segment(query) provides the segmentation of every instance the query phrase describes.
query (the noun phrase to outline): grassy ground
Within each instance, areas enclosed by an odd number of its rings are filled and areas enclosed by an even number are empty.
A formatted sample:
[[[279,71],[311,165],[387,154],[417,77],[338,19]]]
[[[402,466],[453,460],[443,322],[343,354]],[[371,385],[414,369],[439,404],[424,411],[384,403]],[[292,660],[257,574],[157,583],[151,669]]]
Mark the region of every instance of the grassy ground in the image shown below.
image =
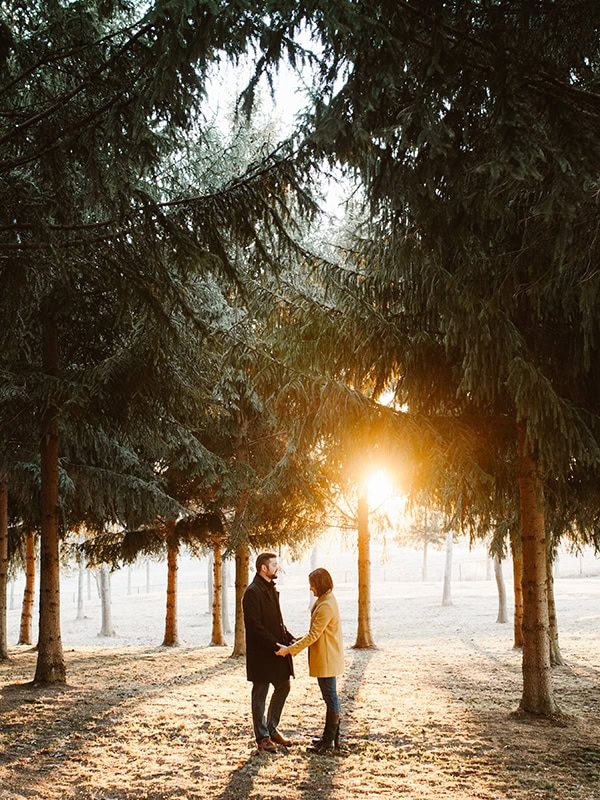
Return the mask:
[[[90,649],[67,652],[69,684],[60,688],[32,688],[24,684],[34,673],[35,654],[28,649],[13,648],[10,662],[0,665],[1,705],[0,800],[23,798],[119,800],[192,800],[350,800],[356,798],[408,798],[412,800],[498,798],[565,800],[598,800],[600,796],[600,677],[597,659],[598,638],[572,635],[568,642],[569,667],[557,669],[554,680],[557,697],[566,715],[561,722],[534,721],[513,716],[520,694],[520,658],[493,630],[489,636],[456,626],[448,618],[432,631],[412,629],[403,637],[387,638],[376,651],[346,650],[347,673],[340,682],[343,717],[344,747],[338,755],[318,756],[305,753],[309,737],[322,728],[323,708],[315,681],[307,677],[304,655],[296,659],[298,677],[293,683],[281,728],[299,743],[274,755],[256,753],[251,736],[249,693],[242,662],[228,658],[229,648],[150,648]]]

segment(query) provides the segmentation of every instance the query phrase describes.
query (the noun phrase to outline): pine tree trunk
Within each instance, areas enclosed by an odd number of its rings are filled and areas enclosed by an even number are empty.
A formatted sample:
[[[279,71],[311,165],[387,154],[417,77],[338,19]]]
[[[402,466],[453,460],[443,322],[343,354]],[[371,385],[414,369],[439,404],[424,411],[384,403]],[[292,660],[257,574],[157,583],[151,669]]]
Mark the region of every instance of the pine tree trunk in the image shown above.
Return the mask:
[[[370,613],[370,536],[368,518],[368,506],[366,496],[362,494],[358,500],[358,617],[357,636],[354,648],[361,649],[374,648],[371,630]]]
[[[5,475],[3,473],[0,477],[0,660],[8,660],[7,621],[7,586],[8,564],[8,483]]]
[[[250,552],[248,544],[245,542],[237,546],[235,554],[235,618],[234,645],[231,656],[234,657],[244,656],[246,652],[245,639],[245,632],[242,603],[243,596],[248,585]]]
[[[426,582],[428,578],[428,542],[426,539],[423,544],[422,572],[422,581]]]
[[[448,530],[446,538],[446,552],[444,576],[443,589],[442,606],[452,606],[451,586],[452,584],[452,566],[453,544],[453,532]]]
[[[502,563],[500,557],[496,555],[494,558],[494,570],[498,593],[498,613],[496,623],[504,624],[508,622],[506,597],[506,592],[502,569]]]
[[[229,563],[228,559],[224,558],[222,560],[222,590],[221,615],[222,631],[225,636],[231,634],[231,627],[229,615],[229,589],[228,585],[229,577]]]
[[[214,601],[214,582],[213,578],[214,574],[214,563],[213,552],[210,551],[207,558],[207,600],[208,604],[207,613],[212,616]]]
[[[76,620],[84,620],[84,587],[85,573],[86,571],[83,553],[79,549],[77,558],[78,564],[78,580],[77,603],[77,609]],[[84,540],[83,534],[81,535],[79,540],[80,546]]]
[[[554,592],[554,581],[552,565],[552,554],[548,548],[547,557],[547,589],[548,603],[550,660],[551,666],[562,666],[566,663],[562,655],[559,644],[557,617]]]
[[[178,560],[178,543],[169,543],[167,553],[167,561],[168,569],[167,582],[166,605],[165,631],[162,646],[178,646],[177,619],[177,582]]]
[[[35,587],[35,533],[29,530],[26,535],[25,546],[25,587],[23,597],[20,625],[20,630],[18,644],[32,645],[32,622]]]
[[[244,520],[249,498],[249,492],[246,487],[240,494],[237,501],[232,529],[239,542],[235,551],[235,600],[234,623],[234,642],[231,657],[240,657],[246,655],[245,630],[242,601],[249,581],[249,571],[250,551],[244,524]],[[247,464],[249,459],[247,436],[248,432],[248,423],[241,407],[237,413],[237,426],[236,457],[239,464]]]
[[[112,623],[111,604],[110,577],[107,565],[102,565],[98,571],[98,587],[101,603],[101,629],[97,636],[111,637],[116,635]]]
[[[222,557],[220,545],[216,545],[213,549],[213,593],[212,616],[212,632],[210,646],[222,646],[226,645],[223,636],[221,622],[222,575]]]
[[[520,544],[518,532],[512,530],[510,535],[513,566],[514,602],[514,649],[522,649],[523,643],[522,627],[523,623],[523,590],[522,592],[523,574],[522,549]]]
[[[523,693],[519,708],[524,712],[545,716],[552,716],[557,711],[552,689],[550,659],[546,563],[546,549],[543,494],[543,485],[538,464],[526,440],[526,426],[522,421],[519,425],[519,475],[518,479],[520,502],[521,537],[523,562]]]
[[[59,514],[59,437],[58,410],[50,397],[43,412],[41,430],[41,520],[40,543],[40,587],[38,652],[36,669],[34,683],[66,683],[66,670],[61,637],[60,608]],[[56,375],[58,368],[58,334],[56,322],[50,315],[44,315],[42,322],[43,332],[43,367],[46,375]]]

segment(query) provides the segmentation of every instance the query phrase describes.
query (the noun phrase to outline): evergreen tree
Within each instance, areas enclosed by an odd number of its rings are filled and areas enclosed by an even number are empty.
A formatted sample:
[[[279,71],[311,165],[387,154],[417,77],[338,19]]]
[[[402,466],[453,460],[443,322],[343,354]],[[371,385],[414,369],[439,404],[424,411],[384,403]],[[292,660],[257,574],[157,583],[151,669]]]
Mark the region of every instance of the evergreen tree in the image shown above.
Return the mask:
[[[177,173],[177,161],[187,155],[181,131],[190,131],[199,114],[206,69],[218,44],[198,38],[175,9],[158,4],[138,20],[136,4],[87,1],[75,4],[8,3],[3,6],[1,78],[4,114],[0,123],[1,198],[5,216],[0,227],[2,342],[1,420],[3,428],[18,419],[2,442],[2,459],[19,494],[27,495],[22,480],[37,485],[40,498],[41,562],[40,643],[36,681],[65,681],[60,635],[58,558],[59,538],[69,523],[85,522],[99,529],[106,523],[135,524],[179,507],[164,491],[154,467],[177,442],[206,460],[196,438],[189,435],[190,420],[207,394],[200,379],[208,359],[199,359],[211,331],[214,297],[206,277],[217,272],[236,282],[235,264],[228,258],[231,242],[254,247],[269,262],[269,242],[282,230],[290,192],[303,195],[288,159],[267,154],[232,180],[222,180],[210,191],[194,191],[190,171]],[[223,43],[230,28],[205,8],[203,18]],[[193,379],[179,368],[186,345],[193,354]]]
[[[598,411],[598,276],[590,266],[597,260],[598,65],[598,6],[588,2],[572,4],[456,3],[425,4],[341,2],[314,8],[307,14],[324,48],[323,89],[307,134],[313,151],[337,158],[360,176],[370,207],[371,223],[346,268],[326,273],[324,279],[352,320],[340,329],[331,349],[348,355],[342,367],[346,378],[358,386],[367,376],[377,386],[392,386],[398,406],[432,418],[454,452],[471,436],[482,435],[487,444],[499,438],[509,445],[516,471],[524,573],[523,711],[551,715],[556,708],[549,676],[543,476],[552,472],[566,485],[574,468],[597,472],[600,461]],[[462,515],[487,512],[493,473],[478,481],[476,465],[469,474],[456,474],[454,502]]]

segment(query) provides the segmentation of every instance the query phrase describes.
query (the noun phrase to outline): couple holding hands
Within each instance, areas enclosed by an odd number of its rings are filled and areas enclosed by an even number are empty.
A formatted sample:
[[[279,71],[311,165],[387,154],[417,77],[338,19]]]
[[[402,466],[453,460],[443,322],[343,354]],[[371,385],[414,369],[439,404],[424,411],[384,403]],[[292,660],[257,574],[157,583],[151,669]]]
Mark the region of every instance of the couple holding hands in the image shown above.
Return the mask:
[[[297,639],[285,628],[279,602],[279,594],[275,587],[278,570],[277,556],[272,553],[261,553],[256,560],[256,575],[244,593],[243,606],[246,637],[246,656],[247,678],[252,683],[251,702],[253,723],[258,751],[275,752],[278,744],[288,747],[294,744],[277,730],[285,702],[290,690],[290,679],[294,674],[292,657],[308,647],[309,675],[317,678],[326,708],[325,726],[322,736],[314,739],[308,750],[314,753],[321,753],[339,747],[340,704],[337,693],[336,676],[342,673],[344,668],[343,640],[338,605],[332,591],[334,585],[327,569],[319,568],[309,574],[309,588],[317,599],[312,607],[310,629],[304,637]],[[274,689],[265,717],[266,701],[270,683]]]

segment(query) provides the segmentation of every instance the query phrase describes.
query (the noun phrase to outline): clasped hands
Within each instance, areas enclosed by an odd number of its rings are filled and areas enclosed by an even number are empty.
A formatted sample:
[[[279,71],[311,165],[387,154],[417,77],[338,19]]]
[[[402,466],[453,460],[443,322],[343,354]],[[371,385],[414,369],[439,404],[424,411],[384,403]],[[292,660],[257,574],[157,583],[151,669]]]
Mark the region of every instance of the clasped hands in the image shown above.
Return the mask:
[[[279,650],[275,651],[275,655],[280,656],[287,656],[289,653],[289,647],[279,643],[277,643]]]

